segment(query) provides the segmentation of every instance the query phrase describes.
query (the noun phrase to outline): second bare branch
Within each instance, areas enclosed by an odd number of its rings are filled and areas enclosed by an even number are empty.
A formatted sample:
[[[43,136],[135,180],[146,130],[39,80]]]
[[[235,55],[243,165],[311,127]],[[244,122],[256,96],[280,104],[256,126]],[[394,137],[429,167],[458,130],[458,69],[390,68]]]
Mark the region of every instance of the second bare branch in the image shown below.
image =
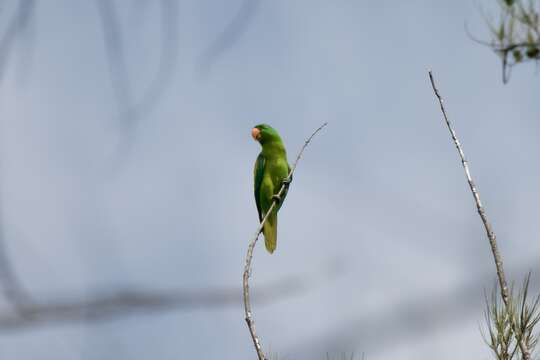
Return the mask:
[[[511,306],[511,301],[507,283],[503,266],[502,258],[497,245],[496,236],[488,219],[480,199],[479,193],[473,181],[462,147],[452,126],[449,120],[444,106],[444,102],[437,88],[431,71],[429,71],[429,78],[434,92],[438,100],[444,119],[453,141],[459,154],[470,189],[476,204],[477,210],[485,229],[487,235],[494,260],[498,279],[500,287],[501,296],[506,310]],[[511,323],[512,329],[515,335],[524,360],[530,360],[530,352],[523,340],[519,336],[518,330],[514,319]]]

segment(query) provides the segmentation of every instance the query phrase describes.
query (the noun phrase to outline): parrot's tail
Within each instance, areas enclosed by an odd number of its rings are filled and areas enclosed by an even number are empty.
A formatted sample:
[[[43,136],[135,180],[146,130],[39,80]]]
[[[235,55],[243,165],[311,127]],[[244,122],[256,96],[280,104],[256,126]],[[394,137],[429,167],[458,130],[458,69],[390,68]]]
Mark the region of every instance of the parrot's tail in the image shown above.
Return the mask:
[[[263,232],[265,239],[265,245],[267,250],[271,255],[275,251],[277,244],[277,211],[274,210],[267,219],[263,227]]]

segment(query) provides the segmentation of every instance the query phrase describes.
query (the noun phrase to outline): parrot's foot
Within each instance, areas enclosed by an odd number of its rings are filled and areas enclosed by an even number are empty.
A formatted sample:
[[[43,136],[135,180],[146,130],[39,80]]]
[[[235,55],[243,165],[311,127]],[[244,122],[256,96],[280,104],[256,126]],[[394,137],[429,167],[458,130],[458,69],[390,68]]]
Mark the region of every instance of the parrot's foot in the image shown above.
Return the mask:
[[[293,181],[292,180],[290,177],[286,177],[288,178],[284,178],[282,181],[282,184],[286,186],[291,185],[289,184]]]
[[[277,202],[277,203],[281,202],[281,197],[278,195],[273,195],[272,198],[272,200]]]

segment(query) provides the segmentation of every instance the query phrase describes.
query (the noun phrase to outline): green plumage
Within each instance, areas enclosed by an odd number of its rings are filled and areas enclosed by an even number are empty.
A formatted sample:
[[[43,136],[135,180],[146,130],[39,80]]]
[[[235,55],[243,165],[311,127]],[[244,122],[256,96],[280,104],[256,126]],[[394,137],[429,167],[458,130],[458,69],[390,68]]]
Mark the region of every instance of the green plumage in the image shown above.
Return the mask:
[[[262,146],[262,150],[255,163],[254,174],[254,194],[260,221],[262,221],[272,204],[274,195],[277,195],[289,173],[290,169],[287,159],[285,147],[278,133],[271,127],[265,124],[255,126],[252,133],[256,139]],[[263,227],[263,231],[266,249],[271,253],[275,251],[277,243],[277,214],[284,200],[287,193],[287,187],[280,199],[279,203],[275,206],[268,218]]]

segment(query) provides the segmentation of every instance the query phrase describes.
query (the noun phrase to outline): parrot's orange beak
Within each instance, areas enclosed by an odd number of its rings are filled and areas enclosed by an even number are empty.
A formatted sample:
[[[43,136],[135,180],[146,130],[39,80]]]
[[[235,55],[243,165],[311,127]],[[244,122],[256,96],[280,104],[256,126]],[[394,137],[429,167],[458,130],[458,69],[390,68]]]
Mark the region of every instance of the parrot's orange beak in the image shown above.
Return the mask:
[[[253,128],[251,132],[252,136],[254,140],[258,141],[261,135],[261,131],[257,128]]]

